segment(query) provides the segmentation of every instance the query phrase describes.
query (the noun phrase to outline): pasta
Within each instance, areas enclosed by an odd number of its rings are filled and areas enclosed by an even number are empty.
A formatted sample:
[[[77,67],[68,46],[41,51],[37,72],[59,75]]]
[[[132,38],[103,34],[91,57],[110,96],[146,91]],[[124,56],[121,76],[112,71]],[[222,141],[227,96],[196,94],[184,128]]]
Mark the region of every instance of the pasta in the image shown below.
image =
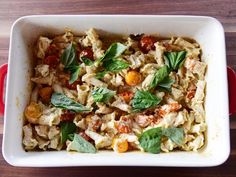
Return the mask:
[[[204,107],[206,83],[205,76],[207,64],[202,61],[201,52],[201,47],[195,40],[181,37],[162,38],[143,34],[125,36],[119,39],[114,38],[108,39],[104,36],[100,36],[95,29],[91,28],[82,36],[76,36],[68,29],[64,34],[52,37],[40,36],[35,47],[35,56],[37,60],[35,68],[35,73],[31,80],[35,85],[32,90],[30,102],[26,107],[24,112],[25,118],[22,143],[26,151],[43,150],[63,150],[93,153],[101,149],[110,150],[119,153],[136,150],[153,153],[170,152],[175,150],[188,151],[198,151],[206,143],[205,134],[207,127],[205,120],[205,111]]]

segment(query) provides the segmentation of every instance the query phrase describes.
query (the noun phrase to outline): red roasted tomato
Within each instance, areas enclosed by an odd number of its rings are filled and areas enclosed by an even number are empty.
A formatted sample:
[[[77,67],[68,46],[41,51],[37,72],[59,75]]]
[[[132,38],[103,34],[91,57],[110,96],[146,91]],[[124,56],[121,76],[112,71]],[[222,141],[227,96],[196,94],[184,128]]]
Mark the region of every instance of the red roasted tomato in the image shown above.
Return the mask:
[[[93,54],[93,52],[91,48],[90,47],[86,47],[88,48],[83,49],[80,54],[80,57],[84,57],[88,58],[92,60],[94,59]]]
[[[49,65],[49,67],[54,68],[56,68],[58,66],[59,62],[60,62],[58,57],[54,55],[49,55],[51,56],[47,56],[43,61],[43,63]]]
[[[68,80],[67,80],[65,85],[68,89],[75,90],[77,89],[77,85],[80,84],[80,81],[78,80],[71,84],[70,85]]]
[[[74,117],[75,117],[75,113],[73,112],[71,112],[67,110],[65,110],[63,114],[62,114],[60,118],[62,122],[63,121],[66,121],[64,122],[69,121],[73,121]]]
[[[139,47],[143,53],[147,53],[151,50],[154,50],[155,48],[154,44],[156,41],[156,39],[154,37],[150,36],[143,36],[140,40]]]

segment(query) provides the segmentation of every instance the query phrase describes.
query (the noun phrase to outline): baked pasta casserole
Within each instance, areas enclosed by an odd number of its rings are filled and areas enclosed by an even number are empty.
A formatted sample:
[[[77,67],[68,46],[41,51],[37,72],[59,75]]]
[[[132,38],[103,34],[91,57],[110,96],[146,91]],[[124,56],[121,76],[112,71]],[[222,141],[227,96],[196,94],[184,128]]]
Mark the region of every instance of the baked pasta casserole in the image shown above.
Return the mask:
[[[128,36],[112,37],[113,34],[102,36],[94,29],[90,29],[83,35],[74,35],[71,30],[66,30],[65,34],[51,37],[40,36],[35,47],[35,72],[31,79],[33,86],[30,100],[24,111],[25,119],[23,129],[23,146],[26,151],[39,151],[60,150],[75,151],[83,153],[95,153],[101,150],[112,150],[119,153],[137,150],[152,153],[168,152],[176,150],[181,151],[197,151],[206,143],[205,134],[206,129],[204,103],[206,83],[205,79],[206,63],[202,62],[201,47],[194,39],[175,36],[169,38],[146,34],[132,34]]]

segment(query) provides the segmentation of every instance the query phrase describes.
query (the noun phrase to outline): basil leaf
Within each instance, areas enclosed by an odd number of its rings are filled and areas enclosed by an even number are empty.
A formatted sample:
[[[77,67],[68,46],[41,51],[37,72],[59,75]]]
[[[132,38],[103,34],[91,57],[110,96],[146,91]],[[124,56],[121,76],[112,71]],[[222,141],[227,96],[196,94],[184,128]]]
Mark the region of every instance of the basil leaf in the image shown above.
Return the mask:
[[[88,58],[83,56],[80,58],[83,63],[85,63],[85,65],[89,66],[93,65],[94,62]]]
[[[65,67],[66,68],[67,68],[73,65],[77,65],[78,64],[77,61],[77,53],[75,45],[71,43],[64,51],[63,54],[62,54],[60,59],[62,63]]]
[[[164,52],[164,57],[166,65],[173,71],[177,71],[179,67],[180,68],[184,62],[187,52],[185,51],[181,51],[179,52]]]
[[[96,73],[96,78],[98,79],[102,79],[105,75],[106,73],[111,72],[117,72],[121,70],[125,69],[129,67],[129,64],[123,60],[121,59],[112,59],[104,61],[103,66],[105,69],[106,70]]]
[[[70,67],[71,75],[69,82],[69,84],[71,84],[75,82],[78,78],[78,76],[80,72],[80,66],[72,66],[74,67]]]
[[[171,77],[167,77],[160,83],[159,83],[158,87],[159,87],[166,90],[170,92],[171,90],[171,88],[172,84],[176,81],[170,78]]]
[[[105,75],[106,73],[107,75],[108,71],[103,71],[96,73],[96,76],[94,76],[98,79],[102,79]]]
[[[74,137],[74,133],[70,134],[68,134],[68,139],[71,141],[73,141]]]
[[[95,66],[97,66],[102,62],[109,59],[117,58],[119,56],[126,50],[127,46],[124,45],[120,43],[113,43],[107,50],[103,56],[99,59],[95,61]]]
[[[161,102],[161,99],[147,91],[137,91],[134,96],[134,97],[131,102],[132,108],[136,111],[142,110],[145,109],[156,106],[157,105]]]
[[[95,102],[107,102],[115,95],[115,91],[110,90],[106,88],[100,87],[102,88],[96,88],[96,89],[92,91],[92,95]]]
[[[83,137],[78,134],[74,134],[73,141],[72,141],[70,145],[69,143],[68,149],[70,150],[79,152],[84,153],[96,153],[97,150],[96,149],[90,142],[86,141]]]
[[[61,142],[62,144],[66,142],[67,139],[69,139],[69,134],[74,133],[76,130],[76,125],[72,122],[62,122],[60,123],[61,133]]]
[[[62,108],[65,109],[72,111],[77,112],[89,111],[90,109],[75,101],[65,96],[64,94],[60,93],[53,93],[51,99],[51,103],[56,107]]]
[[[153,89],[154,88],[159,84],[169,75],[169,71],[167,66],[166,65],[157,70],[154,74],[151,82],[149,86],[149,89]]]
[[[75,82],[78,78],[79,72],[80,71],[79,66],[77,59],[77,53],[75,45],[71,43],[64,51],[60,59],[62,63],[65,67],[64,70],[72,72],[71,73],[71,77],[69,81],[69,84],[71,84]]]
[[[104,61],[103,66],[105,69],[105,70],[113,72],[115,72],[125,69],[129,67],[129,63],[128,63],[121,59],[109,59],[111,60]]]
[[[184,140],[184,132],[183,128],[167,128],[162,130],[163,132],[162,134],[170,139],[175,143],[179,145],[183,144]]]
[[[144,151],[156,154],[159,153],[160,153],[161,149],[161,143],[162,129],[159,127],[155,128],[153,128],[146,131],[142,133],[140,137],[139,136],[139,141],[141,146],[144,150]]]
[[[140,144],[143,149],[147,152],[154,153],[160,153],[161,141],[162,136],[165,136],[175,143],[179,145],[183,144],[184,138],[184,132],[183,128],[166,128],[156,127],[158,128],[153,128],[146,131],[142,133],[139,139]]]

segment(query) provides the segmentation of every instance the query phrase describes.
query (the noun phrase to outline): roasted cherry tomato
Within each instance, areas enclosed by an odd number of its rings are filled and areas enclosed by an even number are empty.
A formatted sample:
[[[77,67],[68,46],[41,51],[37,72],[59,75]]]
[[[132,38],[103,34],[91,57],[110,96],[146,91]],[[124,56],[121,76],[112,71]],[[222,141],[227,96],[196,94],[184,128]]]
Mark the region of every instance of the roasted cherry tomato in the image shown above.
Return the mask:
[[[58,47],[54,44],[52,44],[47,48],[46,55],[47,56],[54,55],[58,56],[59,52],[59,51]]]
[[[139,46],[139,47],[142,51],[143,53],[147,53],[151,50],[154,50],[155,48],[154,44],[156,41],[156,39],[154,37],[150,36],[143,36],[140,41]]]
[[[37,124],[38,122],[39,117],[42,115],[42,109],[40,105],[35,102],[31,102],[26,108],[24,114],[25,112],[25,116],[30,123]]]
[[[102,123],[100,119],[96,119],[98,120],[92,120],[91,126],[94,131],[96,131],[101,127]]]
[[[49,67],[54,68],[56,68],[58,66],[59,62],[59,58],[58,57],[54,55],[49,55],[51,56],[47,56],[44,60],[43,63],[49,65]]]
[[[89,141],[93,140],[83,131],[78,134],[83,137],[85,140]]]
[[[119,93],[119,97],[120,96],[123,98],[126,103],[129,103],[133,97],[134,95],[134,93],[130,91],[123,91],[125,92]]]
[[[64,110],[64,112],[61,116],[61,118],[60,116],[61,121],[67,122],[65,121],[73,121],[74,117],[75,117],[75,113],[67,110]]]
[[[121,116],[123,117],[120,117],[120,121],[119,122],[115,124],[115,126],[117,129],[119,133],[130,133],[132,131],[131,127],[131,123],[130,119],[125,116]]]
[[[167,51],[171,51],[171,47],[170,44],[166,43],[163,44],[163,45],[166,49]]]
[[[117,152],[121,153],[125,152],[129,149],[129,145],[127,140],[119,141],[115,138],[114,140],[113,138],[112,144],[112,148],[115,150],[116,147]]]
[[[131,128],[127,125],[120,123],[117,125],[117,129],[119,133],[130,133],[131,132]]]
[[[39,94],[42,99],[43,102],[48,103],[50,101],[52,93],[53,93],[53,91],[52,87],[44,87],[39,90]]]
[[[128,71],[128,72],[125,76],[125,82],[130,86],[134,86],[139,84],[140,82],[141,84],[142,79],[142,75],[138,72],[134,70],[130,70],[132,71]]]
[[[92,60],[94,59],[93,54],[93,52],[91,48],[87,47],[88,48],[83,49],[80,54],[80,57],[84,57],[88,58]]]
[[[78,80],[71,84],[70,85],[68,80],[67,80],[65,85],[68,89],[75,90],[77,89],[77,85],[81,82]]]

